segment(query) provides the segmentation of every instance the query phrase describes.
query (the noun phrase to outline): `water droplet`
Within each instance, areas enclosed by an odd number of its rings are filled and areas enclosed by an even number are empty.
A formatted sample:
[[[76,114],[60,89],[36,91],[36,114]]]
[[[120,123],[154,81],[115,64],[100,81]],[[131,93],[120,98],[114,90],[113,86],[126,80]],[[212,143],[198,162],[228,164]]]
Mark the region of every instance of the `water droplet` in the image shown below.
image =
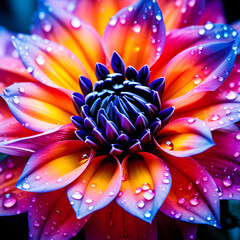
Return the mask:
[[[191,199],[190,200],[190,204],[194,206],[198,205],[199,201],[197,198],[193,198]]]
[[[191,124],[195,122],[196,120],[194,118],[190,118],[189,120],[188,118],[188,123]]]
[[[15,104],[19,104],[20,100],[19,100],[18,96],[14,96],[13,99],[12,99]]]
[[[25,91],[23,87],[19,87],[21,88],[18,88],[18,90],[20,93],[24,93]]]
[[[142,192],[142,188],[141,187],[137,187],[135,191],[135,195],[136,193],[137,195],[141,193]]]
[[[77,191],[72,194],[72,198],[76,200],[79,200],[83,198],[83,194],[81,192]]]
[[[58,183],[62,182],[63,179],[61,177],[57,179],[57,183]]]
[[[129,6],[128,9],[129,12],[132,12],[134,8],[134,6]]]
[[[71,20],[71,26],[76,29],[79,29],[81,26],[81,20],[79,18],[75,17]]]
[[[197,85],[201,83],[202,82],[202,78],[198,75],[196,75],[193,77],[193,81],[195,85]]]
[[[162,143],[161,142],[160,146],[165,149],[168,150],[173,150],[174,147],[172,142],[170,141],[166,141]]]
[[[212,28],[214,27],[213,23],[209,22],[208,21],[205,25],[205,29],[208,30],[214,29]]]
[[[39,227],[40,226],[40,222],[37,220],[35,220],[33,224],[35,227]]]
[[[128,175],[126,174],[122,174],[121,181],[123,182],[127,180],[128,179]]]
[[[190,217],[189,218],[190,221],[194,221],[196,219],[192,216]]]
[[[156,17],[156,18],[159,22],[162,18],[161,14],[157,14]]]
[[[147,200],[152,200],[155,196],[155,191],[151,189],[148,190],[143,193],[143,197]]]
[[[213,218],[209,215],[207,218],[207,221],[211,221],[212,219]]]
[[[226,94],[226,99],[231,100],[233,100],[237,98],[237,93],[233,91],[228,91]]]
[[[112,197],[113,195],[114,197],[115,193],[111,191],[111,193],[110,191],[108,195]]]
[[[145,206],[145,202],[142,200],[140,200],[137,205],[139,208],[143,208]]]
[[[151,185],[148,183],[144,183],[144,185],[143,183],[141,187],[143,191],[147,191],[147,190],[151,189]]]
[[[22,188],[26,190],[30,189],[30,184],[25,182],[24,184],[23,182]]]
[[[152,214],[150,210],[147,210],[144,214],[145,219],[146,218],[150,218]]]
[[[179,198],[178,201],[179,204],[184,204],[186,200],[184,199],[186,198]]]
[[[109,23],[111,26],[115,26],[117,22],[118,19],[117,18],[113,16],[110,20]]]
[[[6,194],[3,199],[3,206],[6,208],[10,208],[14,206],[17,202],[16,196],[15,198],[13,194]]]
[[[173,216],[177,219],[179,219],[182,215],[182,214],[178,212],[179,213],[177,213]]]
[[[203,28],[199,30],[199,35],[204,35],[205,33],[205,28],[204,30]]]
[[[44,32],[48,33],[51,32],[52,28],[52,24],[48,23],[47,23],[43,25],[43,28]]]
[[[122,15],[121,17],[120,15],[120,20],[119,20],[121,24],[125,24],[126,22],[126,15]]]
[[[169,184],[170,180],[169,182],[169,179],[166,178],[161,181],[165,184]]]
[[[97,186],[97,184],[96,183],[92,183],[91,186],[92,188],[96,188]]]
[[[5,175],[5,179],[8,180],[12,178],[13,177],[13,173],[8,173]]]
[[[88,209],[89,210],[91,211],[92,210],[94,206],[89,206]]]
[[[231,187],[233,183],[233,180],[231,176],[226,176],[228,177],[224,177],[222,182],[225,187]]]
[[[32,73],[34,69],[32,68],[34,67],[27,67],[27,71],[28,73]]]
[[[216,121],[220,119],[220,116],[217,114],[213,114],[215,115],[212,115],[211,119],[212,121]]]
[[[84,201],[88,204],[90,204],[94,201],[92,199],[88,198]]]
[[[239,140],[240,140],[240,133],[239,133],[236,135],[236,139]]]
[[[45,62],[45,60],[43,56],[39,55],[40,56],[37,56],[35,60],[37,64],[39,64],[41,67]]]
[[[36,180],[40,180],[42,178],[40,176],[36,176],[35,178]]]
[[[140,33],[141,29],[141,26],[139,24],[135,24],[132,28],[132,30],[136,33]]]
[[[152,32],[155,33],[157,32],[157,26],[156,25],[152,25]]]

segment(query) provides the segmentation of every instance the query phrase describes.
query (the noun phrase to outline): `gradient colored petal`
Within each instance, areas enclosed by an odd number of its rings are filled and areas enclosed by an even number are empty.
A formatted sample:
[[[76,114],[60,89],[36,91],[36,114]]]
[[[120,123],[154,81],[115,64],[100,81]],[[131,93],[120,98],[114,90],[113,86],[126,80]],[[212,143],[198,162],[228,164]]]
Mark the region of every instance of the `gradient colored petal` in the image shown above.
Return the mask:
[[[94,213],[93,214],[87,223],[84,229],[85,231],[85,236],[86,240],[105,239],[110,239],[114,240],[123,239],[131,239],[138,240],[142,239],[151,240],[157,240],[157,225],[155,220],[152,224],[150,224],[137,218],[125,211],[120,207],[119,207],[114,200],[113,202],[104,208]]]
[[[195,46],[199,46],[199,50],[200,49],[209,43],[228,43],[234,41],[237,43],[238,34],[236,30],[229,26],[224,24],[212,24],[211,22],[207,22],[204,26],[192,26],[180,29],[173,30],[168,33],[166,37],[166,40],[162,55],[160,57],[156,63],[151,67],[151,79],[152,81],[161,76],[167,64],[177,55],[183,51],[187,49]]]
[[[43,147],[33,154],[28,161],[20,178],[17,184],[17,188],[32,192],[46,192],[59,189],[66,186],[73,181],[82,173],[89,163],[90,149],[85,143],[78,140],[70,140],[66,141],[62,141],[51,144],[47,146]]]
[[[230,125],[240,120],[239,110],[240,98],[240,94],[233,91],[223,91],[219,89],[213,92],[208,91],[210,92],[191,93],[175,99],[167,101],[164,107],[172,106],[176,108],[172,116],[171,120],[177,119],[185,117],[193,118],[197,118],[205,122],[211,130],[225,127]]]
[[[31,203],[29,208],[30,208],[28,216],[29,224],[29,240],[47,240],[51,239],[66,240],[70,239],[76,235],[84,226],[90,216],[88,216],[82,219],[77,219],[73,210],[67,198],[66,192],[65,188],[59,190],[51,192],[45,193],[38,193],[33,199]]]
[[[13,42],[17,50],[24,65],[29,73],[31,73],[34,78],[41,82],[55,87],[57,86],[76,91],[80,92],[78,82],[79,75],[83,75],[87,76],[87,72],[83,65],[79,60],[74,54],[64,47],[58,44],[42,38],[36,35],[29,36],[20,34],[19,33],[18,37],[14,37]]]
[[[70,93],[65,90],[59,89],[52,87],[39,83],[28,83],[16,83],[5,89],[3,97],[12,113],[17,120],[24,126],[30,129],[38,132],[42,132],[71,122],[70,117],[77,114],[73,104]]]
[[[163,18],[165,23],[166,29],[167,30],[186,27],[186,26],[198,24],[205,6],[205,0],[193,0],[195,1],[189,0],[178,1],[174,0],[157,0],[158,3],[163,13]]]
[[[110,156],[100,156],[91,160],[91,161],[85,171],[72,183],[68,186],[67,191],[68,198],[78,218],[84,217],[91,213],[104,207],[110,203],[117,195],[119,191],[121,183],[121,172],[120,163],[114,157]]]
[[[76,129],[73,124],[70,123],[65,125],[43,133],[39,134],[33,136],[20,138],[15,140],[7,141],[0,143],[0,152],[6,154],[24,157],[29,157],[36,151],[40,148],[47,145],[57,142],[67,140],[71,140],[78,139],[75,134],[74,132]]]
[[[0,58],[1,58],[5,56],[12,56],[14,50],[15,50],[11,42],[11,38],[13,34],[14,33],[8,30],[2,26],[0,26],[0,36],[1,40],[0,45]]]
[[[240,174],[239,170],[240,158],[240,125],[238,122],[237,127],[238,131],[231,133],[219,130],[217,131],[213,131],[213,138],[216,145],[212,148],[198,155],[192,157],[197,161],[207,170],[214,180],[219,187],[218,192],[220,199],[234,199],[239,200],[240,196]]]
[[[144,65],[146,64],[150,66],[159,58],[165,43],[165,29],[161,11],[156,1],[148,0],[141,0],[134,5],[123,9],[111,18],[103,34],[103,46],[109,58],[110,58],[115,50],[123,59],[127,67],[130,64],[138,70]]]
[[[12,115],[6,103],[2,97],[0,97],[0,107],[1,105],[0,114],[0,142],[7,141],[18,138],[23,137],[30,136],[34,134],[35,134],[35,132],[26,128],[19,123]]]
[[[212,138],[211,132],[207,125],[203,122],[197,119],[191,118],[182,118],[174,121],[165,126],[159,133],[156,137],[156,141],[161,149],[171,155],[179,157],[186,157],[200,153],[206,150],[214,145]]]
[[[222,0],[207,0],[205,8],[200,20],[199,25],[204,24],[208,21],[210,21],[213,23],[227,23],[227,20],[225,14],[224,4]],[[214,12],[213,10],[214,8]]]
[[[219,227],[221,222],[219,220],[220,216],[220,208],[219,197],[217,191],[217,186],[214,181],[205,169],[199,164],[190,158],[177,158],[173,156],[163,153],[159,152],[160,153],[154,152],[157,154],[165,161],[168,166],[172,176],[172,184],[171,189],[161,208],[162,212],[172,218],[183,221],[200,224],[207,224]]]
[[[198,225],[186,222],[180,221],[177,219],[171,218],[167,216],[159,211],[156,216],[156,218],[158,225],[158,235],[161,236],[161,239],[170,239],[187,240],[192,239],[190,240],[195,240],[196,238],[197,229]]]
[[[165,85],[165,90],[163,96],[164,101],[175,98],[179,97],[191,91],[195,92],[206,91],[212,91],[217,89],[223,82],[228,76],[234,64],[235,59],[237,51],[238,42],[232,41],[233,42],[224,43],[220,42],[216,43],[210,43],[189,48],[179,54],[170,61],[163,72],[163,76],[166,80]]]
[[[29,204],[35,193],[29,193],[15,188],[15,185],[27,161],[27,158],[21,158],[10,156],[4,156],[0,154],[0,203],[1,201],[0,208],[0,216],[16,215],[24,212],[28,211]]]
[[[155,215],[158,211],[165,199],[170,189],[171,185],[171,176],[165,163],[158,157],[152,154],[145,152],[140,152],[140,153],[126,157],[122,162],[123,174],[122,183],[119,196],[116,201],[122,208],[131,214],[147,222],[151,223]]]
[[[34,28],[32,32],[37,34],[43,37],[59,44],[65,47],[75,54],[81,62],[92,80],[96,82],[96,78],[94,70],[95,68],[95,64],[98,62],[105,64],[106,61],[104,52],[102,46],[100,37],[94,28],[90,25],[79,18],[70,13],[59,8],[54,7],[45,3],[45,5],[41,1],[38,5],[38,11],[35,15],[35,21]],[[81,9],[89,16],[92,16],[88,8]],[[83,4],[84,1],[78,1]],[[85,74],[80,74],[86,76]]]

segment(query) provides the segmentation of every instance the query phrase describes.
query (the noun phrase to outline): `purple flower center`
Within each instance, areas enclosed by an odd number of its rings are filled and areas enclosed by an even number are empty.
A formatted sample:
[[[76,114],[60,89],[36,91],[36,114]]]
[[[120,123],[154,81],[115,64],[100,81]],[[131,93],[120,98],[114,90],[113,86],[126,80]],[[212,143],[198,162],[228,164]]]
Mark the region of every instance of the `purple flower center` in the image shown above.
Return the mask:
[[[73,100],[76,108],[80,116],[74,116],[71,118],[76,127],[79,129],[76,133],[80,140],[84,141],[97,151],[101,151],[101,154],[105,153],[117,156],[124,156],[128,154],[139,152],[153,143],[153,138],[160,130],[163,125],[169,118],[172,114],[173,108],[166,109],[161,112],[161,102],[160,98],[164,88],[164,78],[160,78],[152,82],[149,88],[150,69],[146,66],[142,67],[138,73],[132,66],[126,69],[123,61],[117,53],[114,52],[111,63],[114,73],[110,74],[106,67],[101,64],[96,64],[96,75],[99,80],[94,84],[94,92],[92,89],[91,81],[84,77],[80,77],[80,86],[85,97],[84,99],[79,93],[73,93]]]

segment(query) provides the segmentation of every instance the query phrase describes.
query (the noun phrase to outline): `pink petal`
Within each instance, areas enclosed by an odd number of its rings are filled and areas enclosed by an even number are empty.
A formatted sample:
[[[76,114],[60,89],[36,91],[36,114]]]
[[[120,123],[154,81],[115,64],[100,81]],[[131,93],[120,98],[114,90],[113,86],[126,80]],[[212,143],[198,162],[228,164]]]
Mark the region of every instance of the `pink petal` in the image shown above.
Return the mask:
[[[213,225],[219,227],[220,210],[219,197],[217,191],[217,186],[211,177],[205,169],[191,158],[177,158],[173,156],[163,153],[159,152],[160,153],[154,152],[157,154],[165,161],[168,166],[172,176],[172,186],[170,191],[168,195],[161,208],[162,212],[172,218],[187,222]]]
[[[104,208],[94,213],[93,214],[86,225],[85,230],[85,236],[86,240],[105,239],[136,239],[157,240],[157,225],[155,220],[152,224],[150,224],[137,218],[125,211],[120,207],[113,201],[113,202]]]
[[[104,207],[110,203],[117,195],[119,191],[121,183],[121,170],[119,162],[114,157],[110,156],[100,156],[91,160],[90,164],[88,166],[84,172],[68,187],[67,192],[68,197],[70,202],[78,218],[84,217],[91,213]]]
[[[93,27],[76,16],[67,11],[61,9],[46,3],[39,2],[38,7],[38,11],[35,16],[35,20],[34,27],[32,32],[52,41],[57,43],[65,47],[75,54],[80,61],[83,65],[90,78],[94,81],[96,81],[95,70],[95,64],[98,62],[105,64],[106,61],[100,37],[96,31]],[[82,10],[89,16],[92,16],[88,8],[84,7]],[[78,1],[77,5],[84,4],[83,1]],[[42,16],[44,13],[44,19]]]
[[[207,170],[214,180],[219,187],[219,193],[220,199],[233,199],[240,200],[240,175],[239,171],[240,155],[240,127],[238,122],[237,127],[238,131],[232,133],[224,132],[220,129],[217,131],[213,131],[213,138],[216,145],[212,148],[201,154],[192,157],[196,160]]]
[[[152,81],[162,75],[163,72],[167,64],[176,56],[180,53],[187,49],[194,47],[199,48],[198,50],[205,47],[207,43],[208,44],[212,43],[216,44],[223,43],[228,43],[234,41],[237,43],[238,34],[236,30],[227,25],[219,24],[213,24],[208,22],[203,26],[192,26],[180,29],[173,30],[168,33],[166,37],[166,41],[163,52],[158,60],[151,68],[151,79]],[[195,52],[189,52],[190,55]],[[173,77],[175,74],[175,70],[174,72]],[[174,44],[177,42],[179,44]],[[194,74],[198,74],[197,72]],[[204,77],[204,75],[200,77]]]
[[[159,211],[156,216],[156,218],[158,225],[158,236],[161,236],[162,239],[173,239],[192,240],[196,239],[197,228],[198,226],[199,225],[181,221],[177,220],[179,219],[174,219],[167,216]]]
[[[17,188],[22,189],[26,191],[37,192],[46,192],[59,189],[66,186],[77,178],[84,170],[87,166],[89,162],[90,150],[86,144],[78,140],[69,140],[67,141],[62,141],[51,144],[47,146],[43,147],[33,154],[28,161],[20,178],[17,184]]]
[[[20,34],[12,40],[17,50],[24,65],[29,73],[35,78],[39,81],[44,83],[55,87],[57,86],[65,88],[71,90],[79,91],[79,86],[78,81],[79,75],[83,75],[87,76],[86,70],[83,65],[74,54],[64,47],[56,43],[41,38],[36,35],[29,36]]]
[[[29,204],[35,193],[29,193],[15,188],[15,185],[27,161],[27,158],[22,158],[10,156],[5,157],[0,154],[1,159],[0,160],[0,212],[0,216],[14,215],[22,213],[28,211]]]
[[[182,118],[171,122],[167,125],[160,131],[156,137],[156,142],[159,146],[159,148],[171,155],[179,157],[186,157],[203,152],[214,145],[212,138],[211,132],[205,123],[197,119],[191,118]]]
[[[64,188],[53,192],[45,193],[38,193],[33,199],[30,205],[30,208],[28,216],[29,222],[29,235],[31,240],[47,240],[51,239],[66,240],[70,239],[76,235],[84,226],[90,216],[88,216],[82,219],[77,219],[73,210],[68,200],[65,191],[67,190]]]
[[[55,88],[39,83],[32,83],[16,83],[5,89],[3,97],[10,109],[15,118],[23,125],[28,128],[35,131],[42,132],[71,122],[70,117],[76,114],[76,111],[74,107],[70,93],[64,90]]]
[[[208,21],[210,21],[213,23],[227,23],[227,18],[226,20],[224,5],[224,1],[220,0],[207,0],[206,2],[206,6],[202,15],[201,20],[199,24],[199,25],[204,24]],[[213,10],[214,8],[214,12]]]
[[[217,89],[223,82],[228,76],[233,66],[237,52],[236,50],[239,42],[233,41],[232,42],[224,43],[220,42],[216,43],[210,43],[189,48],[179,54],[169,62],[164,71],[163,74],[166,80],[164,93],[163,97],[164,101],[175,98],[179,97],[191,91],[195,92],[206,91],[212,91]]]
[[[109,58],[110,58],[115,50],[123,59],[126,65],[131,65],[138,70],[144,65],[146,64],[150,66],[158,59],[162,51],[165,41],[165,29],[161,11],[156,1],[148,0],[141,0],[133,5],[120,11],[110,19],[109,23],[106,28],[103,35],[103,46]]]
[[[182,1],[170,0],[157,0],[158,3],[163,13],[163,16],[165,24],[167,30],[179,28],[182,28],[186,26],[198,24],[205,6],[205,1],[203,0],[198,0],[192,1],[186,0]]]
[[[74,132],[76,129],[73,124],[70,123],[65,125],[46,132],[35,135],[29,137],[25,137],[14,140],[9,141],[5,141],[1,143],[0,144],[0,152],[11,155],[19,156],[24,157],[29,157],[36,151],[40,148],[44,146],[48,145],[52,143],[67,140],[72,140],[77,139],[77,138]]]
[[[123,161],[122,165],[123,171],[122,183],[119,196],[116,201],[122,208],[131,214],[147,222],[151,223],[155,215],[158,211],[165,199],[170,189],[171,185],[171,176],[164,162],[158,157],[152,154],[145,152],[140,152],[140,153],[126,157]]]

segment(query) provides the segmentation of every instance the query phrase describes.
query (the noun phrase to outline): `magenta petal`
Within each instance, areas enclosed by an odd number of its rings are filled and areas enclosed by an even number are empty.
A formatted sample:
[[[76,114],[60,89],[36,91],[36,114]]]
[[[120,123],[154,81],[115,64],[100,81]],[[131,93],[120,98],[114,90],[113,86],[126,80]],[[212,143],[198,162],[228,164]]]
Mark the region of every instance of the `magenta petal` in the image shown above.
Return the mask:
[[[98,156],[100,157],[93,158],[88,166],[82,174],[72,183],[71,183],[67,189],[67,194],[70,202],[75,212],[76,212],[77,218],[81,218],[86,216],[91,213],[104,207],[114,200],[118,193],[120,188],[121,182],[121,169],[120,164],[117,159],[111,156]]]
[[[187,222],[195,223],[200,224],[207,224],[215,226],[220,228],[220,208],[219,197],[217,191],[218,187],[212,178],[204,168],[194,160],[190,158],[177,158],[173,156],[162,153],[154,152],[157,154],[165,161],[168,166],[172,176],[172,184],[171,189],[161,208],[162,212],[170,217]]]
[[[56,190],[66,186],[77,178],[84,170],[87,166],[89,162],[90,154],[90,149],[85,143],[78,140],[68,140],[66,141],[60,141],[41,148],[32,155],[28,161],[23,171],[23,172],[16,185],[17,188],[32,192],[46,192]]]
[[[161,11],[156,1],[148,0],[140,0],[135,4],[123,9],[111,18],[103,34],[103,46],[109,58],[110,58],[115,50],[122,58],[127,66],[131,65],[138,70],[144,65],[146,64],[150,66],[158,59],[163,49],[165,41],[165,28]]]
[[[24,158],[16,157],[12,156],[8,156],[3,159],[1,153],[0,156],[1,157],[0,162],[0,216],[16,215],[28,211],[29,204],[36,193],[31,193],[20,190],[14,187],[28,159]]]
[[[207,170],[214,180],[219,187],[219,193],[220,199],[233,199],[240,200],[240,174],[239,170],[240,158],[240,127],[239,123],[234,127],[238,128],[236,132],[226,132],[226,130],[222,131],[221,130],[213,131],[213,138],[216,145],[212,148],[201,154],[192,157],[198,162]]]
[[[155,219],[152,224],[147,223],[139,219],[125,211],[120,207],[114,201],[104,208],[92,214],[84,229],[85,231],[85,236],[86,240],[107,239],[120,240],[118,239],[147,240],[157,240],[157,225]]]
[[[5,141],[1,143],[0,144],[0,152],[11,155],[19,156],[24,157],[29,157],[36,151],[40,148],[55,142],[66,140],[72,140],[77,139],[77,138],[74,132],[76,129],[73,124],[70,123],[65,125],[46,132],[28,137],[26,137],[10,141]]]
[[[82,219],[77,219],[73,210],[67,198],[66,192],[65,188],[52,192],[36,194],[31,203],[29,212],[28,216],[29,224],[29,235],[31,240],[47,240],[51,239],[66,240],[70,239],[76,235],[84,226],[90,216],[88,216]]]

